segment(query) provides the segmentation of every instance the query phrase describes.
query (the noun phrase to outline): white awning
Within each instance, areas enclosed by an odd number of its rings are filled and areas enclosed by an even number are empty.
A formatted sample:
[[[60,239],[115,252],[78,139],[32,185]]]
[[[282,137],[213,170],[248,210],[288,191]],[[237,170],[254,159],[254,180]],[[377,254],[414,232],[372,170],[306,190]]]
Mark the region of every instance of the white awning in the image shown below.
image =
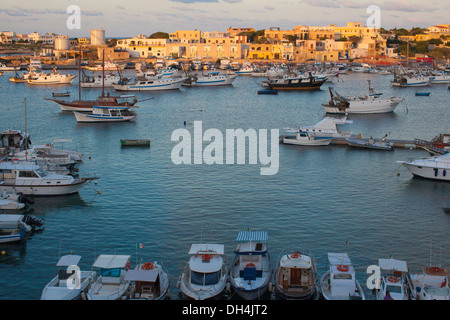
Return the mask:
[[[128,270],[124,279],[126,281],[139,281],[152,282],[156,282],[156,281],[158,277],[158,270],[154,269],[149,270],[145,270],[137,269],[139,270],[132,269],[134,270]]]
[[[75,265],[79,265],[78,264],[81,258],[81,256],[77,255],[66,255],[61,257],[57,264],[58,267]]]
[[[123,268],[125,267],[127,262],[130,258],[132,256],[128,255],[100,255],[97,259],[93,266],[94,267],[108,269],[119,268]]]
[[[381,269],[388,270],[393,270],[403,272],[408,272],[407,264],[406,261],[397,260],[393,259],[379,259],[379,266]]]

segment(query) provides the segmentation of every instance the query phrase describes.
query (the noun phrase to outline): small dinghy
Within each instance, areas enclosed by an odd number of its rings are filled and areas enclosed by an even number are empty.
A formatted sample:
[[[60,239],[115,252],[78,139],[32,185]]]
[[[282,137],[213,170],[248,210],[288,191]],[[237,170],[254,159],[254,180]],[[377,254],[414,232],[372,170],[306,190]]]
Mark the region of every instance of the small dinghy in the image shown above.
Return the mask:
[[[150,145],[150,139],[121,139],[121,146],[144,146],[149,147]]]
[[[415,95],[418,96],[430,96],[431,92],[416,92]]]
[[[68,97],[70,96],[70,92],[56,93],[54,92],[52,93],[53,97]]]
[[[261,90],[258,90],[258,94],[272,95],[276,95],[278,94],[278,90],[274,89],[265,89]]]

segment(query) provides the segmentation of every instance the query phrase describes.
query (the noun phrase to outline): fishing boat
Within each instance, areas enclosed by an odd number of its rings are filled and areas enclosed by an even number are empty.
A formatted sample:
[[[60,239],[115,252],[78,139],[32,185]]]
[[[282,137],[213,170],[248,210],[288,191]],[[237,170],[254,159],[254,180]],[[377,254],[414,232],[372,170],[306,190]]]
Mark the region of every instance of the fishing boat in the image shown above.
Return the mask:
[[[326,82],[326,78],[319,79],[311,74],[309,76],[295,75],[286,75],[282,77],[271,78],[263,81],[262,85],[268,89],[285,90],[295,90],[293,91],[300,90],[298,91],[307,90],[320,90],[321,85]]]
[[[28,84],[37,85],[46,85],[65,84],[69,84],[78,76],[74,75],[66,74],[61,74],[57,72],[55,67],[51,73],[38,73],[34,75],[27,79]]]
[[[401,97],[382,98],[380,94],[374,94],[374,93],[359,97],[343,97],[336,92],[334,88],[329,87],[330,96],[331,98],[328,104],[323,104],[326,113],[337,114],[367,114],[386,113],[393,112],[397,105],[405,99]]]
[[[109,255],[103,254],[98,256],[97,260],[93,263],[93,268],[99,269],[98,276],[89,289],[86,296],[88,300],[119,300],[126,295],[130,285],[130,281],[125,280],[126,275],[130,265],[129,261],[131,256],[127,255]]]
[[[224,252],[224,245],[220,244],[205,244],[192,244],[188,253],[191,257],[186,265],[180,278],[179,285],[181,291],[187,299],[198,300],[207,300],[220,299],[226,287],[228,275],[226,266],[223,258]]]
[[[437,73],[432,76],[431,84],[450,83],[450,74],[444,73]]]
[[[289,300],[309,300],[317,298],[317,282],[316,265],[313,257],[311,253],[305,253],[305,251],[294,250],[294,251],[288,253],[282,252],[280,254],[280,259],[278,260],[277,267],[275,274],[275,291],[278,298]]]
[[[78,100],[70,101],[50,99],[46,99],[57,103],[60,107],[62,111],[92,112],[94,106],[107,106],[130,107],[135,106],[137,100],[134,95],[130,95],[110,96],[109,93],[107,95],[103,95],[99,97],[95,100]]]
[[[321,295],[327,300],[365,300],[365,294],[359,282],[356,278],[356,274],[355,269],[347,253],[327,253],[329,268],[322,276],[320,282]]]
[[[117,83],[121,80],[120,76],[111,73],[104,75],[104,76],[100,74],[91,76],[83,74],[82,80],[81,80],[80,84],[82,88],[92,88],[113,87],[113,83]]]
[[[240,69],[235,71],[236,74],[241,75],[250,75],[257,70],[256,69],[252,64],[244,64]]]
[[[109,106],[95,106],[92,108],[92,112],[88,113],[74,111],[73,113],[78,123],[79,122],[87,122],[91,123],[98,122],[121,122],[130,121],[135,119],[136,115],[129,107]]]
[[[441,267],[435,266],[431,266],[429,267],[422,267],[422,274],[411,274],[411,279],[414,287],[416,288],[417,296],[416,295],[417,300],[450,300],[450,289],[449,284],[448,273],[446,269]]]
[[[234,252],[235,256],[230,269],[230,283],[235,293],[242,298],[246,300],[250,300],[261,299],[263,295],[267,292],[272,275],[272,268],[270,262],[270,257],[267,246],[268,242],[268,235],[267,231],[260,231],[250,230],[239,232],[236,241],[236,247]]]
[[[392,86],[397,87],[411,87],[426,86],[430,86],[432,81],[433,80],[429,77],[421,75],[416,75],[402,74],[394,73],[394,79],[392,82]]]
[[[58,93],[53,92],[52,95],[54,97],[66,97],[70,96],[70,92],[66,92]]]
[[[431,92],[416,92],[415,95],[418,96],[430,96]]]
[[[44,288],[41,294],[41,300],[79,300],[82,298],[82,294],[85,294],[96,277],[96,271],[81,271],[78,269],[78,265],[81,258],[79,255],[72,254],[70,255],[65,255],[60,258],[56,265],[59,269],[58,273]]]
[[[415,177],[419,177],[427,179],[443,181],[450,181],[450,152],[442,155],[409,161],[396,161],[406,167]]]
[[[155,91],[176,90],[180,89],[183,84],[188,78],[186,77],[177,78],[165,77],[161,77],[153,79],[143,78],[138,78],[133,80],[123,79],[116,84],[113,84],[114,89],[118,91]]]
[[[24,76],[20,76],[17,74],[15,75],[13,76],[15,77],[11,77],[9,78],[10,82],[17,83],[26,83],[27,81],[27,80]]]
[[[108,61],[101,64],[93,66],[86,66],[82,68],[89,70],[90,71],[100,71],[104,70],[107,71],[111,71],[124,70],[126,66],[126,64],[121,64],[115,63],[112,61]]]
[[[98,178],[94,177],[75,178],[69,175],[62,175],[51,172],[44,172],[40,166],[33,162],[27,161],[4,161],[0,163],[0,192],[21,193],[25,195],[40,196],[64,195],[78,193],[81,188],[87,183]]]
[[[367,139],[369,140],[358,138],[360,139],[352,138],[346,138],[346,140],[349,146],[357,148],[371,149],[380,150],[391,151],[395,148],[393,148],[393,143],[390,143],[386,141],[387,133],[381,140],[377,141],[376,142],[373,138]]]
[[[283,138],[283,142],[284,144],[288,144],[304,146],[326,146],[330,144],[332,142],[333,138],[327,137],[317,137],[309,133],[300,131],[297,131],[295,137],[289,136]]]
[[[157,261],[141,263],[134,269],[127,270],[124,280],[130,282],[130,287],[129,300],[161,300],[168,299],[170,295],[169,286],[169,278],[167,273]]]
[[[183,86],[192,86],[190,87],[199,86],[219,86],[232,85],[233,81],[236,79],[237,75],[233,75],[223,74],[216,72],[210,72],[205,75],[194,75],[189,77],[183,84]]]
[[[380,259],[378,264],[381,273],[378,286],[380,288],[376,290],[376,300],[384,300],[388,291],[390,296],[394,300],[416,300],[416,291],[413,285],[409,272],[406,261],[398,260],[391,258],[387,259]]]
[[[268,78],[282,76],[287,72],[286,70],[280,67],[271,67],[266,70],[256,71],[251,73],[251,76],[254,77],[263,77]]]
[[[30,215],[10,214],[0,214],[0,243],[16,242],[20,241],[24,238],[26,233],[32,231],[34,228],[42,226],[43,222],[39,219],[35,217]]]
[[[150,139],[121,139],[121,146],[142,146],[149,147],[150,145]]]

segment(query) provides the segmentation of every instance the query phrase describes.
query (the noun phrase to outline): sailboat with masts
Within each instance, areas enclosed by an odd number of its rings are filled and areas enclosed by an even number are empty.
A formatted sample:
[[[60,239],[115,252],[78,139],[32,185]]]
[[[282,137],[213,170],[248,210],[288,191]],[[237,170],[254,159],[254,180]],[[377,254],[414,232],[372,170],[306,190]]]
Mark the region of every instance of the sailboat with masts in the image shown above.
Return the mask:
[[[104,68],[103,68],[102,73],[103,73],[102,80],[102,92],[101,96],[94,100],[85,100],[81,99],[81,83],[78,84],[79,88],[79,99],[77,100],[70,101],[55,99],[45,99],[56,102],[60,106],[62,111],[71,111],[88,112],[92,111],[94,106],[106,106],[129,107],[133,106],[137,103],[137,99],[134,95],[130,95],[110,96],[110,94],[105,95],[104,88],[105,87],[104,80],[105,79]],[[81,47],[80,45],[79,54],[79,79],[81,79],[81,62],[82,54]],[[104,58],[104,51],[103,54],[103,66],[105,65]]]

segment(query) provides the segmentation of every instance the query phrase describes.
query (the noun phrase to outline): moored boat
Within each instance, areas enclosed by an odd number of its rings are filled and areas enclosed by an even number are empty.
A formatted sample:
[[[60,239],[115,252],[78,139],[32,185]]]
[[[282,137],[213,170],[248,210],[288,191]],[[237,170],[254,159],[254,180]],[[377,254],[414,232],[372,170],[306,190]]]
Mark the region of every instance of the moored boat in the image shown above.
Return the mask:
[[[371,149],[378,150],[392,151],[394,148],[393,149],[393,144],[386,141],[387,134],[381,140],[375,141],[372,137],[367,140],[365,139],[350,138],[346,138],[346,140],[349,146],[357,148]]]
[[[314,136],[309,133],[300,131],[297,131],[295,137],[288,136],[283,138],[283,143],[286,144],[290,144],[304,146],[326,146],[330,144],[332,142],[333,138],[327,137],[318,137]]]
[[[220,244],[205,244],[192,244],[188,253],[191,257],[185,267],[180,279],[180,289],[187,299],[200,300],[220,299],[226,287],[228,275],[226,266],[223,257],[225,253],[224,245]]]
[[[122,122],[129,121],[135,119],[136,115],[129,107],[109,106],[94,106],[91,113],[80,112],[74,111],[73,113],[78,123],[79,122],[89,123],[100,122]]]
[[[60,107],[62,111],[72,111],[87,112],[92,111],[94,106],[117,106],[130,107],[134,106],[137,102],[136,96],[132,95],[128,95],[112,96],[108,93],[107,95],[103,95],[99,97],[95,100],[78,100],[70,101],[51,99],[46,99],[57,103]]]
[[[218,72],[210,72],[205,75],[194,75],[189,77],[183,84],[185,86],[193,86],[191,87],[198,86],[219,86],[232,85],[233,81],[236,79],[237,75],[222,74]]]
[[[118,91],[159,91],[174,90],[178,90],[188,78],[186,77],[179,78],[165,77],[158,77],[153,79],[145,78],[138,78],[129,81],[125,79],[123,79],[117,83],[113,84],[114,89]]]
[[[61,257],[56,265],[59,269],[58,273],[44,288],[41,294],[41,300],[78,300],[82,299],[82,294],[85,294],[89,288],[91,284],[95,279],[96,275],[96,271],[83,271],[77,270],[81,256],[72,254],[70,255],[66,255]]]
[[[95,281],[90,287],[86,295],[88,300],[119,300],[126,295],[130,285],[130,281],[124,279],[129,268],[129,263],[130,255],[109,255],[103,254],[98,256],[97,260],[93,263],[93,268],[99,268],[98,276]]]
[[[356,271],[347,253],[327,253],[329,268],[322,276],[320,282],[321,295],[327,300],[365,300],[365,294],[359,282],[356,278]]]
[[[294,250],[287,253],[283,252],[280,254],[280,258],[277,264],[277,268],[275,274],[275,288],[276,294],[279,298],[287,300],[309,300],[317,298],[317,276],[316,263],[311,253],[307,253],[303,250]]]
[[[419,300],[450,300],[450,288],[449,284],[448,273],[446,269],[442,267],[434,266],[424,267],[423,266],[421,274],[411,274],[411,278],[413,285],[416,289],[417,294],[416,298]]]
[[[445,181],[450,181],[450,152],[442,155],[409,161],[396,161],[403,165],[415,176],[427,179]]]
[[[51,73],[38,73],[34,74],[28,78],[27,82],[29,83],[27,84],[38,85],[45,85],[66,84],[70,84],[77,77],[76,75],[64,74],[57,72],[55,68]]]
[[[10,214],[0,214],[0,243],[20,242],[24,238],[26,233],[32,231],[35,227],[39,227],[43,224],[42,220],[30,215]]]
[[[248,300],[253,300],[260,299],[268,290],[272,275],[272,268],[270,262],[270,257],[267,246],[268,242],[268,235],[267,231],[260,231],[251,230],[239,232],[236,241],[235,256],[230,269],[230,283],[235,293],[243,299]]]
[[[326,78],[320,79],[310,74],[309,76],[288,75],[281,77],[271,78],[267,80],[263,81],[263,86],[271,90],[273,89],[278,90],[291,90],[295,91],[320,90],[321,85],[326,82]]]
[[[169,298],[170,294],[169,287],[169,277],[167,273],[157,261],[141,263],[134,269],[128,270],[123,281],[129,281],[131,287],[128,299],[133,300],[163,300]]]
[[[121,146],[150,146],[150,139],[121,139]]]
[[[409,272],[406,261],[398,260],[391,258],[388,259],[379,259],[379,265],[381,274],[379,280],[378,289],[376,289],[376,300],[382,300],[390,298],[394,300],[416,300],[416,291],[413,285]],[[388,291],[390,295],[387,295]]]

